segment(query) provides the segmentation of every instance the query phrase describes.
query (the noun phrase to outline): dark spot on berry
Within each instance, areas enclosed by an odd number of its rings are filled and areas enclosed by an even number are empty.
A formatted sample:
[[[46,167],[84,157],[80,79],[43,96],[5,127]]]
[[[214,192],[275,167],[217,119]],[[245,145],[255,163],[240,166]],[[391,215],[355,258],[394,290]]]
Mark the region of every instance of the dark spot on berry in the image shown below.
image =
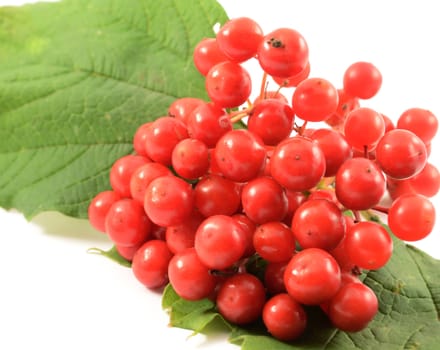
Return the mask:
[[[275,48],[284,48],[285,46],[281,40],[274,38],[272,38],[268,41],[267,42],[268,44]]]

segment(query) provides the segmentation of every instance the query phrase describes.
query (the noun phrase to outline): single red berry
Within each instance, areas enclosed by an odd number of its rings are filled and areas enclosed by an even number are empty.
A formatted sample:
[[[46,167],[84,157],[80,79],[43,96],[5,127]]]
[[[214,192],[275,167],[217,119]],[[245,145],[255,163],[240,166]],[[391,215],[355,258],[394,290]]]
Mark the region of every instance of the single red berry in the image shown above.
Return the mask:
[[[326,167],[325,157],[317,142],[311,140],[306,137],[293,137],[282,142],[276,146],[270,159],[270,175],[285,188],[292,191],[305,191],[310,189],[317,185],[325,173],[325,165]]]
[[[239,64],[234,62],[226,61],[213,66],[206,75],[205,84],[206,90],[212,102],[223,108],[233,108],[242,105],[249,97],[252,89],[251,78],[247,70]]]
[[[351,282],[344,285],[330,301],[328,307],[328,315],[334,326],[343,331],[348,332],[357,332],[367,327],[377,313],[379,304],[376,295],[369,287],[362,283]]]
[[[173,255],[164,241],[154,239],[146,242],[137,250],[133,257],[131,266],[133,273],[138,281],[150,289],[155,289],[164,287],[168,282],[168,265]]]
[[[216,303],[218,311],[226,320],[235,324],[242,325],[248,324],[257,320],[261,315],[265,303],[266,297],[264,286],[260,280],[252,274],[246,273],[240,273],[227,278],[221,285],[217,294]]]
[[[379,70],[372,63],[360,61],[361,62],[356,62],[349,66],[346,70],[343,77],[343,86],[345,91],[351,96],[363,99],[369,99],[376,95],[382,84],[382,76]]]
[[[204,76],[206,76],[210,69],[217,64],[228,60],[228,58],[220,49],[218,45],[218,41],[214,38],[204,38],[195,46],[193,54],[193,61],[195,66],[200,73]]]
[[[281,78],[288,78],[297,75],[305,69],[309,61],[309,52],[307,43],[303,36],[296,30],[288,28],[279,28],[267,34],[266,34],[261,42],[257,52],[257,58],[262,69],[269,75]]]
[[[105,223],[105,230],[110,238],[116,245],[123,246],[132,246],[140,244],[146,241],[151,236],[151,222],[145,213],[141,204],[132,199],[124,198],[114,203],[110,208],[106,216]]]
[[[230,130],[220,138],[215,147],[214,154],[216,164],[223,175],[230,180],[240,182],[245,182],[250,180],[260,174],[265,166],[266,156],[266,150],[264,145],[260,138],[246,129]]]
[[[259,45],[263,38],[263,31],[257,22],[250,18],[246,17],[238,17],[229,20],[222,26],[216,35],[216,38],[220,51],[232,61],[241,62],[245,61],[255,56]]]
[[[213,293],[217,283],[215,276],[211,274],[209,268],[201,262],[194,248],[188,248],[183,251],[175,254],[171,259],[168,266],[168,276],[170,283],[177,295],[186,300],[199,300],[208,297]]]
[[[109,191],[103,191],[99,193],[93,198],[88,207],[88,217],[89,221],[93,228],[104,233],[105,233],[105,218],[110,208],[114,203],[122,198],[120,195],[113,191],[107,190]]]
[[[334,296],[340,288],[341,280],[341,273],[339,265],[333,257],[327,252],[318,248],[307,248],[295,254],[287,264],[284,275],[284,281],[288,294],[295,300],[300,303],[307,305],[318,305],[328,300]]]
[[[151,221],[160,226],[168,226],[179,225],[189,218],[193,210],[194,200],[193,190],[190,184],[180,178],[173,175],[166,175],[154,179],[147,188],[145,193],[144,206],[145,211]]]
[[[334,113],[338,106],[338,102],[339,98],[337,90],[329,81],[321,78],[308,78],[299,83],[294,92],[292,98],[292,105],[296,116],[303,120],[314,122],[324,121]]]
[[[307,323],[307,315],[302,305],[296,301],[287,293],[280,293],[270,298],[265,304],[262,313],[263,322],[270,334],[274,337],[283,341],[291,341],[296,339],[304,333]]]

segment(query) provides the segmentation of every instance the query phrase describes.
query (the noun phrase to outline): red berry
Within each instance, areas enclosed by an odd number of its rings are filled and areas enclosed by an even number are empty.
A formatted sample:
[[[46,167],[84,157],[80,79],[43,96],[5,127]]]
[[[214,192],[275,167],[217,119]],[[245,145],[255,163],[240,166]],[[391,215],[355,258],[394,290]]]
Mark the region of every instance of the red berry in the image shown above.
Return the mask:
[[[361,269],[374,270],[381,268],[387,263],[391,256],[393,251],[393,242],[388,232],[380,224],[369,221],[363,221],[355,224],[350,228],[347,231],[344,244],[350,260]]]
[[[379,142],[376,149],[376,159],[385,174],[396,179],[402,179],[409,178],[418,174],[425,166],[428,158],[425,144],[423,142],[418,136],[409,130],[399,129],[395,129],[386,133]]]
[[[293,255],[295,251],[295,239],[292,232],[288,226],[278,221],[273,221],[262,224],[257,227],[253,236],[253,244],[257,253],[264,259],[270,262],[287,262]]]
[[[330,300],[327,313],[334,326],[343,331],[350,332],[356,332],[366,328],[378,312],[378,301],[376,295],[369,287],[362,283],[357,283],[353,282],[342,286],[335,296]]]
[[[226,61],[213,66],[206,75],[205,84],[207,92],[212,102],[223,108],[231,108],[240,106],[249,98],[252,86],[251,83],[251,78],[247,70],[237,63]]]
[[[190,184],[179,178],[173,175],[167,175],[156,178],[152,181],[147,188],[145,193],[144,208],[149,218],[156,224],[162,226],[171,226],[181,224],[189,218],[193,210],[194,200],[193,190]]]
[[[214,38],[204,38],[195,46],[193,54],[193,58],[194,64],[198,71],[204,76],[206,76],[210,69],[217,64],[228,60],[228,58],[220,49],[218,45],[218,41]]]
[[[317,143],[309,139],[302,137],[294,137],[284,141],[277,145],[270,159],[270,173],[272,177],[288,190],[295,191],[305,191],[310,189],[317,185],[325,173],[325,156]]]
[[[135,253],[132,260],[132,270],[137,280],[148,288],[153,289],[164,287],[168,282],[168,265],[173,255],[167,246],[166,242],[153,239],[155,240],[150,240],[143,244]]]
[[[341,241],[345,234],[345,221],[342,213],[335,203],[325,199],[309,199],[298,208],[294,214],[291,227],[294,235],[296,239],[302,248],[320,248],[326,250],[333,250]]]
[[[301,251],[293,256],[286,267],[284,275],[284,281],[288,294],[295,300],[300,303],[308,305],[317,305],[332,298],[340,288],[341,280],[341,273],[339,265],[333,257],[327,252],[318,248],[309,248]]]
[[[287,213],[288,207],[287,197],[284,190],[281,185],[272,178],[267,176],[253,178],[243,186],[241,194],[241,200],[244,213],[253,221],[257,224],[261,224],[273,221],[281,221]]]
[[[288,28],[279,28],[265,35],[259,46],[257,54],[257,58],[262,69],[269,75],[281,78],[288,78],[296,75],[302,72],[306,67],[309,61],[309,55],[308,46],[303,36],[296,30]]]
[[[344,74],[343,81],[344,90],[351,96],[363,99],[369,99],[376,95],[380,88],[382,83],[382,76],[379,70],[374,65],[369,62],[364,62],[356,62],[348,67]]]
[[[276,145],[290,135],[293,127],[294,113],[292,109],[288,104],[276,99],[271,98],[262,100],[255,104],[253,109],[249,116],[247,125],[249,131],[259,136],[265,145]]]
[[[194,248],[188,248],[183,251],[175,254],[171,259],[168,266],[168,275],[170,283],[177,294],[182,298],[188,300],[199,300],[207,297],[213,293],[216,286],[216,279],[214,275],[210,273],[209,268],[201,262]]]
[[[217,33],[216,38],[220,50],[232,61],[241,62],[245,61],[256,55],[258,47],[263,38],[263,32],[259,24],[252,19],[247,17],[240,17],[231,19],[224,24]]]
[[[152,162],[147,158],[142,156],[134,155],[127,155],[122,157],[115,161],[110,170],[110,184],[112,188],[116,193],[122,197],[131,198],[130,187],[130,181],[133,174],[136,170],[145,164]]]
[[[353,110],[347,115],[344,127],[344,134],[347,141],[352,147],[362,152],[373,150],[385,132],[385,123],[383,117],[378,112],[366,107],[362,107]]]
[[[438,128],[438,121],[435,115],[430,111],[425,109],[419,108],[410,108],[403,112],[398,119],[397,124],[397,128],[405,129],[411,131],[419,137],[424,143],[428,143],[433,139],[437,132]]]
[[[105,219],[108,212],[111,206],[117,201],[121,199],[120,195],[113,191],[104,191],[99,193],[93,198],[88,207],[88,218],[91,225],[97,230],[105,233]]]
[[[182,121],[185,125],[186,124],[188,117],[192,112],[196,108],[201,105],[205,103],[205,101],[201,99],[192,97],[185,97],[174,100],[176,101],[172,102],[168,109],[168,115]]]
[[[219,140],[216,145],[214,152],[215,161],[219,169],[225,177],[238,182],[245,182],[250,180],[262,172],[266,159],[266,150],[262,141],[255,135],[245,129],[239,129],[230,131],[223,135]]]
[[[377,165],[376,163],[366,158],[353,158],[345,161],[340,167],[335,178],[335,187],[336,195],[340,203],[348,209],[357,210],[364,210],[369,209],[378,204],[384,195],[386,188],[386,181],[381,169]]]
[[[222,270],[230,267],[242,257],[246,247],[246,239],[239,223],[229,216],[223,215],[214,215],[205,219],[199,226],[195,235],[195,248],[198,256],[203,263],[211,269]]]
[[[146,144],[145,146],[147,155],[154,161],[167,166],[171,165],[172,152],[176,144],[180,142],[180,141],[189,137],[186,126],[181,120],[167,116],[156,119],[146,131],[147,135],[145,140]]]
[[[307,323],[307,315],[302,305],[296,301],[289,295],[286,293],[280,293],[270,298],[265,304],[262,313],[263,322],[270,334],[276,338],[285,341],[291,341],[296,339],[304,333]]]
[[[116,245],[123,246],[132,246],[140,244],[146,241],[150,237],[151,223],[144,211],[142,205],[133,199],[125,198],[114,203],[110,208],[106,216],[105,223],[105,230],[110,238]]]
[[[423,239],[431,233],[435,224],[436,215],[435,208],[431,201],[422,195],[416,194],[407,194],[401,196],[394,201],[389,209],[388,216],[388,223],[391,230],[398,238],[407,241],[415,241]]]
[[[303,120],[313,122],[324,121],[334,113],[338,106],[338,102],[339,98],[337,90],[329,81],[321,78],[308,78],[299,83],[294,92],[292,98],[292,103],[295,114],[297,116]]]
[[[265,289],[261,281],[256,277],[248,273],[239,273],[228,278],[222,283],[218,292],[216,300],[217,308],[219,312],[226,320],[235,324],[242,325],[248,324],[257,320],[261,315],[266,299]]]

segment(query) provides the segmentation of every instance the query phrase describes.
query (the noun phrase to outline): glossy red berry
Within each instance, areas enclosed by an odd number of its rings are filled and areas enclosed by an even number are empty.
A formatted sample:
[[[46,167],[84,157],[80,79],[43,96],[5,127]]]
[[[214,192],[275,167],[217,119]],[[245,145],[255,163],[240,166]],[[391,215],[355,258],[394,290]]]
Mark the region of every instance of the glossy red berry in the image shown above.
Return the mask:
[[[250,180],[260,174],[264,167],[266,159],[266,150],[264,145],[260,138],[249,131],[244,129],[230,131],[223,135],[216,144],[214,152],[215,161],[219,169],[224,176],[232,181],[245,182]]]
[[[376,95],[382,84],[382,77],[381,73],[376,66],[369,62],[359,61],[350,65],[345,72],[343,78],[343,86],[348,95],[362,99],[369,99]]]
[[[306,121],[317,122],[326,120],[329,117],[335,112],[338,106],[338,102],[339,98],[337,90],[328,80],[321,78],[307,78],[298,84],[292,96],[292,105],[296,116]]]
[[[301,33],[293,29],[287,28],[279,28],[265,35],[259,46],[257,53],[257,58],[262,69],[269,75],[281,78],[288,78],[300,73],[305,69],[309,61],[309,52],[307,42]]]
[[[265,304],[262,313],[263,322],[270,334],[276,338],[285,341],[291,341],[296,339],[304,333],[307,323],[307,315],[302,305],[296,301],[287,293],[280,293],[270,298]]]
[[[270,173],[272,177],[288,190],[295,191],[305,191],[310,189],[317,185],[325,173],[325,156],[317,143],[307,138],[301,137],[293,137],[282,142],[276,146],[270,159]]]
[[[248,17],[237,17],[229,20],[222,26],[216,35],[216,39],[221,52],[232,61],[241,62],[245,61],[256,55],[258,47],[263,38],[263,31],[257,22]]]
[[[164,241],[154,239],[146,242],[140,247],[138,249],[134,255],[132,261],[132,270],[137,280],[148,288],[155,289],[164,287],[168,282],[168,265],[173,255]]]
[[[247,70],[239,64],[229,61],[225,61],[213,66],[206,75],[205,84],[206,90],[212,102],[223,108],[231,108],[240,106],[249,98],[252,87],[251,82],[251,78]]]
[[[187,220],[193,211],[194,199],[193,189],[189,183],[173,175],[166,175],[154,179],[148,186],[145,193],[144,206],[145,211],[151,221],[160,226],[169,226],[178,225]]]
[[[105,233],[105,219],[108,212],[113,204],[122,198],[120,195],[113,191],[107,190],[99,193],[93,198],[88,207],[88,217],[89,221],[93,228],[104,233]]]
[[[428,156],[425,144],[418,136],[409,130],[401,129],[395,129],[386,133],[380,140],[376,149],[376,158],[378,163],[385,174],[395,179],[403,179],[412,177],[418,174],[426,165]]]
[[[247,273],[239,273],[228,278],[222,283],[219,289],[216,300],[217,308],[219,312],[226,320],[235,324],[242,325],[248,324],[255,321],[260,318],[265,303],[266,297],[265,290],[263,284],[258,278],[251,274]]]
[[[325,301],[329,300],[336,294],[340,287],[341,283],[341,273],[339,265],[333,257],[326,251],[318,248],[309,248],[301,251],[293,256],[286,267],[284,274],[284,282],[288,293],[293,299],[302,304],[309,305],[318,305]]]

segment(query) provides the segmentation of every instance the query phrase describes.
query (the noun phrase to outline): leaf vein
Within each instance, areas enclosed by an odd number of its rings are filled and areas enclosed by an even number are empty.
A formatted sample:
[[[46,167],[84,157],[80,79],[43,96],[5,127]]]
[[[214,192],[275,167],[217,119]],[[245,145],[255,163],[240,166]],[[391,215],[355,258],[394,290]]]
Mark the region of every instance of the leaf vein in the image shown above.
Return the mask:
[[[422,277],[423,281],[424,282],[430,296],[430,300],[432,300],[434,308],[435,312],[436,310],[437,320],[440,320],[440,307],[436,302],[436,298],[434,294],[432,292],[430,286],[427,282],[423,269],[420,266],[416,259],[415,260],[413,256],[408,250],[408,254],[411,258],[415,264],[419,272]],[[409,249],[411,248],[406,248]]]
[[[68,159],[68,162],[60,164],[60,166],[55,168],[51,169],[51,171],[46,174],[42,177],[35,178],[34,180],[26,184],[21,187],[20,191],[22,191],[44,180],[46,180],[50,177],[67,168],[71,165],[71,163],[80,158],[83,154],[87,152],[88,148],[85,148],[82,150],[77,154],[73,157]]]
[[[167,97],[171,97],[175,99],[179,98],[178,97],[177,95],[151,88],[147,86],[140,85],[117,77],[109,75],[108,74],[80,67],[80,68],[75,69],[84,73],[88,73],[92,76],[111,80],[127,85],[143,90],[147,91],[150,93],[154,93],[159,95],[163,95]]]
[[[163,40],[160,39],[156,37],[151,34],[149,17],[150,18],[151,16],[147,8],[145,5],[144,1],[140,0],[138,0],[145,16],[147,24],[146,31],[141,33],[144,35],[147,34],[146,36],[147,38],[151,38],[154,43],[158,45],[161,49],[168,51],[177,57],[181,57],[182,53],[180,52],[176,49],[170,46],[163,45]],[[188,50],[186,47],[185,57],[188,57]]]
[[[177,16],[181,22],[182,26],[186,29],[184,30],[185,38],[185,51],[184,55],[187,59],[190,55],[190,51],[189,46],[190,41],[189,36],[189,30],[184,19],[184,17],[180,11],[175,0],[173,1],[172,2],[173,6],[178,16]]]
[[[3,113],[8,112],[8,113],[16,111],[28,106],[36,102],[47,99],[56,94],[60,92],[71,88],[77,85],[82,83],[87,77],[88,76],[85,76],[81,77],[76,81],[72,82],[72,83],[62,87],[58,87],[55,89],[47,93],[48,94],[41,95],[33,99],[25,101],[24,103],[17,106],[13,108],[4,110]]]

